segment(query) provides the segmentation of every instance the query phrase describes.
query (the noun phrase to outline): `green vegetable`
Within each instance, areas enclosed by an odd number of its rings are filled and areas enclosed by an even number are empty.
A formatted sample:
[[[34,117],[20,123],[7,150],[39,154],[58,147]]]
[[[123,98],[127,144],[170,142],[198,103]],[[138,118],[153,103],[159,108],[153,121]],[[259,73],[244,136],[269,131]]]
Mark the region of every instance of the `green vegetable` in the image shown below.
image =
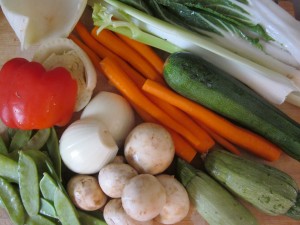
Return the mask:
[[[16,187],[8,182],[4,179],[0,177],[0,196],[2,203],[11,219],[14,224],[19,225],[23,225],[25,221],[26,215],[26,213],[24,208],[18,191]]]
[[[225,189],[218,183],[212,178],[205,173],[199,170],[197,170],[182,160],[179,159],[177,164],[178,176],[180,181],[185,187],[190,197],[192,203],[196,206],[197,210],[210,225],[251,225],[258,224],[254,216],[236,199]]]
[[[218,25],[223,24],[224,17],[228,20],[238,20],[237,24],[244,23],[256,30],[258,34],[263,33],[256,21],[262,22],[265,29],[270,26],[276,30],[280,31],[279,40],[279,46],[283,47],[281,41],[285,43],[290,43],[293,47],[286,51],[281,51],[277,56],[284,60],[292,57],[291,52],[295,53],[293,59],[288,62],[282,62],[271,57],[272,53],[267,54],[240,38],[235,36],[229,29],[226,33],[220,28],[217,29],[223,32],[223,37],[214,33],[199,35],[198,33],[186,28],[183,19],[173,14],[171,9],[159,5],[159,1],[144,1],[148,6],[152,5],[157,17],[152,16],[138,9],[130,7],[134,5],[132,0],[125,0],[128,5],[116,0],[89,0],[90,5],[96,2],[93,6],[93,20],[95,25],[100,27],[100,29],[107,28],[154,47],[172,53],[182,50],[189,51],[208,59],[215,65],[221,68],[236,77],[273,103],[280,104],[286,100],[291,103],[300,106],[300,96],[296,87],[300,87],[300,81],[296,78],[300,75],[299,66],[290,66],[290,61],[299,60],[294,64],[299,64],[300,55],[298,51],[299,47],[294,47],[299,44],[297,37],[299,36],[300,24],[294,20],[291,16],[286,15],[285,11],[271,1],[254,1],[250,4],[245,1],[232,1],[228,0],[224,1],[217,0],[211,1],[200,1],[206,6],[211,5],[207,8],[215,13],[224,13],[223,18],[219,18],[212,17]],[[199,1],[163,1],[164,3],[173,4],[178,4],[182,2],[186,4],[196,4],[198,8]],[[251,41],[257,45],[266,45],[263,39],[262,43],[256,42],[254,34]],[[219,41],[216,43],[206,36],[213,36]],[[237,5],[243,8],[245,12],[236,9],[233,5]],[[201,10],[195,9],[191,14],[197,15]],[[177,21],[182,26],[174,25],[172,21]],[[272,48],[278,45],[270,45],[273,52],[279,52]],[[225,38],[227,41],[226,47],[222,46]],[[207,21],[211,25],[216,26],[213,22]],[[274,21],[268,18],[279,18]],[[246,20],[242,19],[244,15],[248,18]],[[241,32],[237,32],[239,35],[244,36]],[[239,15],[235,19],[235,12]],[[183,15],[185,11],[179,10]],[[118,20],[112,20],[112,18],[118,18]],[[213,15],[211,12],[207,15]],[[279,19],[281,23],[277,23]]]
[[[269,103],[259,96],[252,90],[225,72],[220,70],[213,65],[202,58],[189,53],[176,53],[169,56],[164,67],[164,77],[169,86],[177,92],[186,97],[212,110],[261,135],[274,143],[284,150],[287,154],[300,161],[300,125],[291,119]]]
[[[3,179],[4,178],[9,181],[14,181],[12,182],[18,183],[18,163],[12,159],[5,155],[1,154],[0,155],[0,164],[1,166],[0,175]]]
[[[266,213],[272,215],[284,215],[296,204],[298,189],[297,183],[287,174],[271,166],[267,165],[235,155],[224,150],[216,149],[207,154],[205,161],[205,168],[211,176],[212,176],[234,194],[249,202],[254,206]]]

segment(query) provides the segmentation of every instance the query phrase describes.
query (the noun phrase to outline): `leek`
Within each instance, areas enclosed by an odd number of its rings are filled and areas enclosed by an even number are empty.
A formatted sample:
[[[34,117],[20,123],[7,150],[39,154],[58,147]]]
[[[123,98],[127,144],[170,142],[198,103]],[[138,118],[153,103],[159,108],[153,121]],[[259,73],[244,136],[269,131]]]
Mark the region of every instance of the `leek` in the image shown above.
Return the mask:
[[[212,41],[208,34],[203,35],[187,29],[183,27],[171,24],[170,22],[164,21],[135,8],[116,0],[93,0],[88,2],[94,6],[93,19],[95,25],[100,27],[99,31],[104,28],[107,28],[120,33],[154,47],[171,53],[184,50],[193,52],[207,59],[220,68],[226,71],[242,81],[274,104],[280,104],[284,102],[288,96],[287,100],[296,105],[300,106],[300,96],[298,95],[300,84],[300,70],[297,68],[275,59],[261,51],[258,53],[255,49],[260,49],[255,47],[250,47],[245,40],[237,41],[237,38],[230,38],[239,46],[231,50],[224,47]],[[248,50],[244,52],[256,53],[251,57],[241,56],[240,51],[238,55],[236,51],[245,45]],[[240,1],[232,1],[239,5],[245,4]],[[112,16],[119,19],[112,22]],[[273,86],[276,83],[277,91]],[[271,38],[265,38],[265,42]]]

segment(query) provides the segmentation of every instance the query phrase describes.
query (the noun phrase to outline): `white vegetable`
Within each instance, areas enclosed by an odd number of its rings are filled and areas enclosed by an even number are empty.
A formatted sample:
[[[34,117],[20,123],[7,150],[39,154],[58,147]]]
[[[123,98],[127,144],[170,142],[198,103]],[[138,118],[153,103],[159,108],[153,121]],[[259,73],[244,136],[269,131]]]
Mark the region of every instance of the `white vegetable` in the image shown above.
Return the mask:
[[[60,140],[60,153],[63,161],[69,169],[76,173],[85,174],[89,174],[98,173],[100,169],[114,159],[118,151],[118,147],[115,142],[113,138],[105,126],[100,122],[96,120],[90,119],[82,119],[76,121],[69,126],[63,133]]]
[[[135,124],[135,116],[133,110],[126,99],[120,95],[115,93],[103,91],[97,94],[88,104],[85,108],[82,113],[81,118],[92,118],[97,119],[103,122],[106,126],[112,135],[119,146],[123,145],[126,137]]]
[[[67,37],[71,32],[81,16],[87,4],[87,0],[38,0],[40,1],[32,0],[0,0],[0,4],[3,12],[17,36],[20,41],[22,49],[26,49],[33,44],[39,44],[54,38],[61,37]]]
[[[104,209],[103,214],[105,221],[108,225],[151,225],[153,224],[153,220],[147,221],[145,222],[137,221],[132,218],[127,214],[126,213],[123,208],[122,205],[121,199],[112,199],[105,205]]]
[[[134,167],[139,173],[143,173],[156,174],[160,173],[167,169],[170,165],[173,159],[175,154],[175,150],[173,141],[171,136],[167,130],[162,126],[157,124],[151,123],[142,123],[135,127],[130,133],[126,139],[125,144],[124,151],[125,157],[128,163]]]
[[[122,204],[125,211],[129,216],[136,220],[141,221],[147,221],[152,219],[156,217],[161,211],[166,202],[166,192],[164,188],[157,178],[152,175],[148,174],[141,174],[132,178],[124,187],[121,200],[122,200]]]
[[[86,175],[76,175],[70,179],[67,185],[67,191],[73,203],[79,208],[83,210],[89,211],[93,211],[99,209],[104,206],[107,200],[107,196],[104,193],[100,187],[96,178],[92,176]]]
[[[138,175],[137,171],[132,167],[128,164],[120,163],[109,163],[109,164],[103,167],[100,171],[98,177],[98,179],[100,186],[106,195],[113,198],[120,198],[122,195],[123,189],[130,179],[137,175]]]
[[[91,98],[97,82],[97,73],[90,59],[84,51],[76,44],[72,40],[65,38],[57,38],[43,43],[35,52],[33,57],[33,61],[41,62],[45,68],[49,70],[55,67],[61,66],[66,68],[71,74],[74,79],[76,79],[78,87],[77,101],[76,102],[75,111],[79,111],[87,105]]]
[[[184,219],[187,215],[189,211],[190,205],[188,194],[186,190],[181,183],[174,178],[175,177],[170,175],[164,174],[162,174],[157,176],[157,178],[161,184],[162,184],[166,191],[167,197],[166,203],[163,208],[159,215],[155,219],[157,222],[165,224],[174,224],[179,222]]]

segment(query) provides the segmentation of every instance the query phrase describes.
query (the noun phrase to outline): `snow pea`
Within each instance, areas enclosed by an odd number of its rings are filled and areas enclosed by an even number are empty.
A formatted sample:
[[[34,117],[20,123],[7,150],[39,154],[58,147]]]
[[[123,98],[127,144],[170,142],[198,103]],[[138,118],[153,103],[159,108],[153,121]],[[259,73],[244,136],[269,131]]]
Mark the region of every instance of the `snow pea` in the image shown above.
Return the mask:
[[[57,187],[58,189],[58,184],[56,182],[49,174],[45,172],[39,184],[40,188],[42,194],[45,199],[53,202],[54,200],[54,194]]]
[[[27,225],[56,225],[59,223],[56,223],[56,222],[49,219],[41,215],[34,215],[36,216],[31,216],[27,217],[26,224]]]
[[[19,189],[23,204],[28,214],[32,216],[32,215],[36,215],[39,213],[40,205],[40,197],[39,184],[38,186],[39,181],[39,177],[37,165],[32,157],[24,152],[25,151],[20,151],[19,156],[18,170],[19,172]]]
[[[41,201],[40,206],[41,204],[40,210],[40,214],[53,218],[58,218],[56,211],[54,207],[53,203],[46,199],[42,198],[40,199]]]
[[[8,154],[8,150],[6,145],[2,137],[0,135],[0,154],[4,154],[7,155]]]
[[[2,204],[5,208],[12,222],[17,225],[23,225],[25,221],[26,217],[26,213],[24,208],[22,204],[22,201],[20,197],[17,189],[15,186],[4,179],[0,177],[0,196],[2,203]]]
[[[77,211],[67,195],[59,188],[56,188],[54,196],[54,205],[59,219],[62,225],[81,225],[81,224],[78,217]]]
[[[46,143],[50,135],[50,128],[46,128],[48,129],[43,129],[37,130],[34,134],[23,147],[23,149],[29,149],[40,150]]]
[[[32,132],[31,130],[16,130],[16,131],[12,137],[9,148],[9,152],[13,152],[12,151],[21,149],[26,143],[30,140]]]
[[[50,133],[50,135],[46,143],[49,156],[52,162],[56,172],[60,181],[62,180],[61,173],[61,158],[59,150],[59,146],[58,139],[56,132],[54,128],[51,128]]]
[[[0,155],[0,166],[1,164],[0,176],[6,179],[15,183],[18,183],[19,176],[18,173],[18,163],[12,159],[5,155],[1,154]]]

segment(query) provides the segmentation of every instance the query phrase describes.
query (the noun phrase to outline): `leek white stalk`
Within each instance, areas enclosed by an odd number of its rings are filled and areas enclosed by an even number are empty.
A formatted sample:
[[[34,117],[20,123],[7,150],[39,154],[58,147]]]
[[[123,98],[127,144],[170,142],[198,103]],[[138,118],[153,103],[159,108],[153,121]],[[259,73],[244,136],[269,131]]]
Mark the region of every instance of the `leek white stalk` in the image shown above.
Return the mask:
[[[61,37],[66,37],[69,35],[80,18],[87,4],[87,0],[38,0],[40,1],[32,0],[0,0],[0,5],[3,12],[19,40],[21,44],[21,49],[28,49],[31,45],[40,44],[51,39]]]
[[[101,29],[105,27],[112,30],[122,33],[132,38],[152,46],[172,53],[180,50],[190,51],[200,55],[204,58],[209,55],[213,59],[212,63],[222,69],[235,68],[237,76],[242,71],[241,76],[236,77],[250,86],[273,103],[280,104],[285,101],[287,96],[288,101],[296,105],[300,106],[300,96],[298,95],[300,84],[300,71],[292,66],[281,63],[282,66],[276,66],[278,60],[267,58],[266,63],[259,64],[264,60],[259,60],[255,62],[247,58],[241,56],[214,43],[208,38],[191,31],[173,25],[159,19],[153,17],[145,13],[120,2],[115,0],[103,0],[94,5],[94,11],[93,15],[94,23]],[[118,21],[111,21],[112,15],[120,20]],[[162,41],[168,45],[168,49],[161,43]],[[273,84],[277,84],[276,89],[274,88]],[[224,63],[218,63],[221,59]],[[161,40],[157,41],[158,36]],[[232,66],[226,66],[227,63]],[[231,71],[226,71],[231,74]]]
[[[63,161],[68,168],[72,171],[81,174],[93,174],[99,172],[101,168],[113,160],[116,155],[118,151],[118,147],[114,140],[112,136],[104,125],[99,121],[92,119],[82,119],[74,122],[64,131],[60,140],[60,153]]]
[[[78,90],[77,99],[75,107],[75,111],[80,111],[87,105],[91,98],[97,82],[97,73],[93,64],[90,59],[84,51],[76,44],[71,40],[67,38],[55,38],[40,45],[34,54],[33,60],[42,63],[45,68],[49,70],[55,67],[61,66],[67,69],[71,74],[73,78],[77,80]]]

